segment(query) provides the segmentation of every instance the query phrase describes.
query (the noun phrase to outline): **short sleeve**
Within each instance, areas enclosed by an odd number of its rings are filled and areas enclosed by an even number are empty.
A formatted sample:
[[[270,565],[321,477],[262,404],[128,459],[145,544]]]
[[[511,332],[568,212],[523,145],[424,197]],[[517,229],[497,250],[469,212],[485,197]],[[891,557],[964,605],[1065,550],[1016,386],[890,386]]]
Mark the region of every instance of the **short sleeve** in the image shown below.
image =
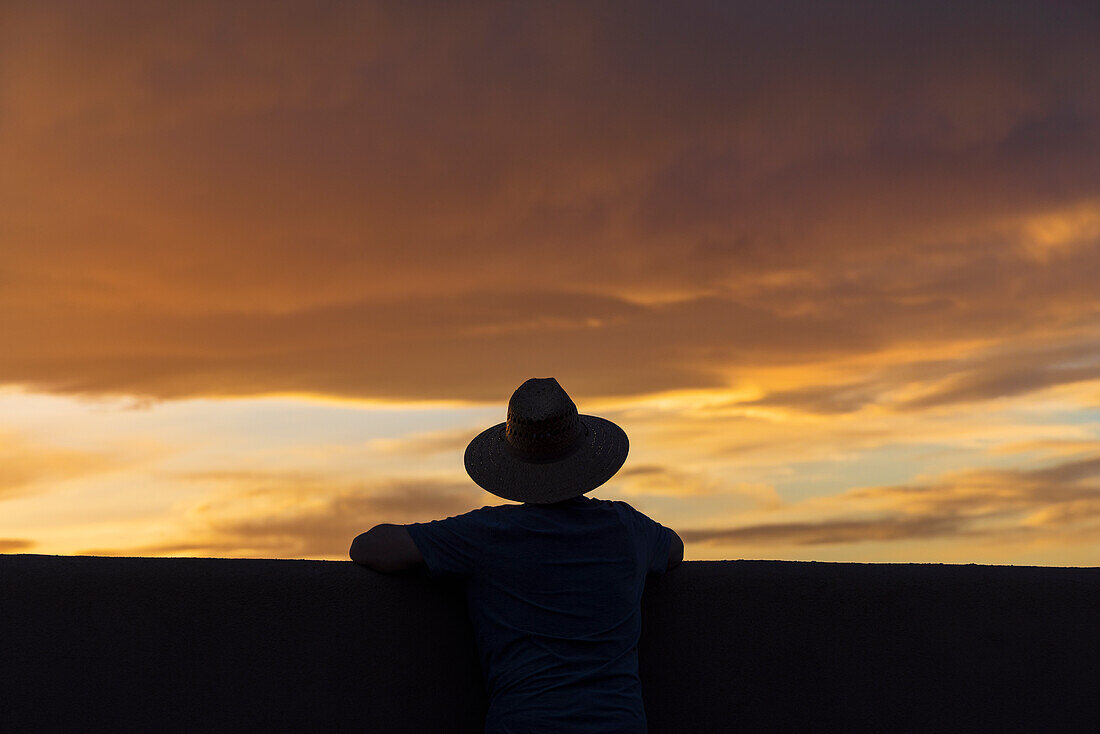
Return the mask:
[[[632,523],[638,534],[637,542],[641,545],[643,556],[647,561],[647,571],[656,574],[663,574],[667,569],[672,537],[672,530],[653,520],[624,502],[625,507],[632,519]]]
[[[474,572],[483,551],[488,545],[488,534],[489,528],[484,511],[491,508],[481,508],[464,514],[424,523],[415,523],[404,525],[421,554],[429,571],[429,575],[433,577],[447,575],[469,576]]]

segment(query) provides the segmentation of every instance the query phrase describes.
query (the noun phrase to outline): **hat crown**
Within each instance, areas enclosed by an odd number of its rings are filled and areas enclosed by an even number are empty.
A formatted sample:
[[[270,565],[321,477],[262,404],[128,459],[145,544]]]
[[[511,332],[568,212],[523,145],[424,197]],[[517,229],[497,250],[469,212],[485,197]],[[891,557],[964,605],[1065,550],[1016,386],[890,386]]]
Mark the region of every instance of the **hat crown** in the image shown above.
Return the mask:
[[[579,418],[577,407],[555,378],[533,378],[526,381],[514,392],[509,401],[505,435],[506,440],[513,453],[522,458],[530,460],[554,460],[568,455],[585,433],[585,429]]]

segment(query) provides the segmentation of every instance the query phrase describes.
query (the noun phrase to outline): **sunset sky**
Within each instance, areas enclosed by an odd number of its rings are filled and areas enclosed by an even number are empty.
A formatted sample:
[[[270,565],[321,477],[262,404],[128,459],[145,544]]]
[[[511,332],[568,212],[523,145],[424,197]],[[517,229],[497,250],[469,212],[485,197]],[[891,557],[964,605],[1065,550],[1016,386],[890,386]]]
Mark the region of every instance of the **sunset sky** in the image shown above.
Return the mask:
[[[0,552],[345,559],[351,538],[375,524],[425,521],[505,502],[477,487],[462,468],[465,444],[504,417],[509,396],[526,378],[554,376],[584,412],[622,425],[632,443],[624,469],[589,496],[624,500],[682,535],[688,560],[752,558],[832,561],[1100,565],[1100,10],[1098,2],[763,2],[589,3],[0,2]]]

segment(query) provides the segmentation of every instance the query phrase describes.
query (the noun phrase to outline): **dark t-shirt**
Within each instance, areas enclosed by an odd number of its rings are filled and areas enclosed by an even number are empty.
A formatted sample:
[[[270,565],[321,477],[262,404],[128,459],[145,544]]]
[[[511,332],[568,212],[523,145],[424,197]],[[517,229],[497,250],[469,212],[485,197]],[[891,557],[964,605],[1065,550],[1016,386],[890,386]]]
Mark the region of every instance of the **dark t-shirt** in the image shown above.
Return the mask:
[[[641,627],[640,603],[647,573],[664,573],[673,533],[626,503],[581,496],[550,505],[535,504],[487,506],[454,517],[406,526],[433,576],[457,575],[466,579],[466,596],[490,701],[485,730],[487,734],[554,732],[637,734],[647,731],[638,670],[637,648]]]

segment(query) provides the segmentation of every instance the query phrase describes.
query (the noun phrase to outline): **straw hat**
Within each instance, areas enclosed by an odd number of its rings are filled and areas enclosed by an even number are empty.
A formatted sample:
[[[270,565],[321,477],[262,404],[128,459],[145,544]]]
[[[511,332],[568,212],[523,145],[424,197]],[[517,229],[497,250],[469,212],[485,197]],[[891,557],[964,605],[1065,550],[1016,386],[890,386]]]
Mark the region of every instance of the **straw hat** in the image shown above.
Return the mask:
[[[579,414],[575,404],[553,377],[528,379],[514,392],[509,402],[506,422],[488,428],[472,440],[466,449],[464,461],[467,472],[476,483],[490,493],[509,500],[542,504],[557,502],[584,494],[608,481],[624,463],[629,449],[628,437],[619,426],[603,418]]]

